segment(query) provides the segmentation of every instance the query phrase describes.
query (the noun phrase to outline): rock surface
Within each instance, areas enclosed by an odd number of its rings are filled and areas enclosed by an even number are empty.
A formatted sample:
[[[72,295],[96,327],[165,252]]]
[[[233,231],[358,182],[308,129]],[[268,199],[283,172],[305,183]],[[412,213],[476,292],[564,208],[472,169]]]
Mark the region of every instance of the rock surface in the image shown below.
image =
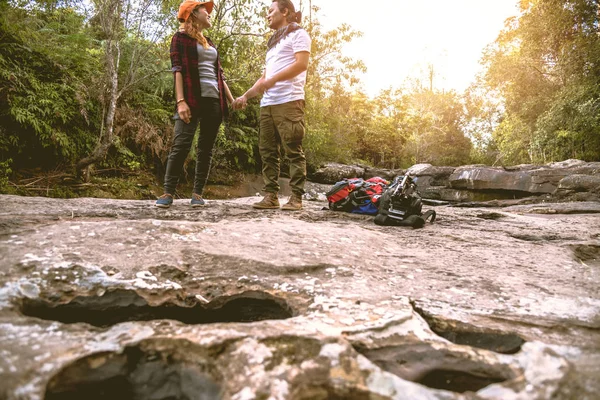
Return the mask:
[[[596,399],[600,389],[600,216],[597,203],[518,205],[502,208],[437,207],[438,221],[419,230],[375,226],[371,217],[328,211],[324,201],[306,201],[302,212],[256,211],[250,207],[257,198],[211,201],[205,209],[192,209],[181,199],[169,210],[156,209],[150,201],[90,199],[58,199],[0,196],[0,399],[179,399]]]

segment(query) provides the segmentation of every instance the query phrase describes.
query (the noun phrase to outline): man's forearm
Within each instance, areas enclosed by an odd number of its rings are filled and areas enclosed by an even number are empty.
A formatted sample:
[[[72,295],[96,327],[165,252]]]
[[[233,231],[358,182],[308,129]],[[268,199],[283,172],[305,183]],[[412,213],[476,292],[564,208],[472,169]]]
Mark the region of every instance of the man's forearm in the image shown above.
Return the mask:
[[[293,79],[294,78],[303,72],[306,71],[307,67],[304,63],[297,61],[295,62],[274,75],[268,79],[274,84],[277,82]]]
[[[242,95],[248,99],[255,97],[261,94],[262,92],[261,86],[264,81],[264,76],[263,76],[255,82],[255,84]]]

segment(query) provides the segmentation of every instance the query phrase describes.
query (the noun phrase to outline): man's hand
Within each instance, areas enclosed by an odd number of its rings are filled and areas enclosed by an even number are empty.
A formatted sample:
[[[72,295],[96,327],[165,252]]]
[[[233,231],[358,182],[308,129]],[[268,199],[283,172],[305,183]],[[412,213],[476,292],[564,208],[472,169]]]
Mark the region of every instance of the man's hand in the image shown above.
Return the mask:
[[[234,110],[245,109],[247,105],[247,99],[246,95],[243,95],[234,100],[233,104],[232,102],[232,107]]]
[[[183,101],[178,104],[177,109],[180,118],[187,124],[189,124],[191,117],[191,112],[189,107],[185,101]]]

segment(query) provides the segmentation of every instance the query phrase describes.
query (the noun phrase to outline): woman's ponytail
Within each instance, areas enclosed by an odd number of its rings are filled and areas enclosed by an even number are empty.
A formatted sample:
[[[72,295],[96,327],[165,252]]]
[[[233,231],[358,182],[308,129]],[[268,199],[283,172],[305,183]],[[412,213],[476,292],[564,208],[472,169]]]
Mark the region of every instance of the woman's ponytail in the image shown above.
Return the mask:
[[[299,24],[301,23],[302,16],[302,12],[300,11],[298,11],[294,13],[290,13],[294,15],[294,20],[289,22],[295,22]]]
[[[300,24],[302,16],[301,11],[295,11],[295,8],[291,0],[274,0],[272,1],[277,2],[278,6],[280,12],[283,13],[286,8],[288,12],[286,19],[288,23],[296,22],[296,23]]]

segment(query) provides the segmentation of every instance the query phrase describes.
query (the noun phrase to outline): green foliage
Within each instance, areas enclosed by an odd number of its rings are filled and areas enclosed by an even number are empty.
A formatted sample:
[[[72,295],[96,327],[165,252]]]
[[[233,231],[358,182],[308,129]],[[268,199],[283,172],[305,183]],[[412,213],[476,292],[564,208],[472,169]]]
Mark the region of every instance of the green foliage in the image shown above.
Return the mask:
[[[310,128],[306,142],[307,154],[313,166],[325,161],[336,161],[344,163],[361,162],[381,167],[392,168],[407,167],[415,163],[425,162],[437,165],[456,165],[469,162],[472,143],[464,134],[462,123],[463,115],[461,99],[457,94],[415,88],[409,91],[395,90],[390,89],[383,91],[374,99],[368,98],[364,93],[347,91],[339,84],[331,89],[332,95],[310,114],[308,120]],[[322,113],[322,120],[317,119],[318,129],[314,129],[314,112]]]
[[[468,162],[472,144],[469,139],[465,136],[461,121],[463,111],[460,98],[455,92],[442,92],[426,90],[416,90],[407,96],[409,107],[409,125],[408,130],[411,134],[408,145],[415,163],[427,162],[436,165],[451,165],[456,166]]]
[[[5,193],[8,191],[9,179],[13,171],[11,170],[12,159],[8,159],[0,162],[0,193]]]
[[[507,114],[494,132],[494,137],[501,156],[501,161],[503,165],[515,165],[532,158],[530,152],[532,148],[532,132],[526,124],[520,119]]]
[[[218,48],[228,85],[234,97],[239,97],[261,77],[264,66],[268,28],[264,17],[270,4],[249,0],[242,0],[230,5],[224,2],[216,4],[213,14],[213,27],[206,33]],[[260,164],[260,158],[258,154],[258,130],[259,112],[258,99],[251,101],[247,109],[231,112],[229,119],[220,131],[216,141],[213,162],[215,168],[256,172]]]
[[[329,161],[348,163],[358,161],[358,131],[353,128],[360,126],[359,116],[352,113],[355,95],[351,89],[358,81],[357,74],[367,71],[362,60],[354,60],[343,55],[343,45],[363,35],[344,24],[330,31],[324,31],[316,16],[319,9],[314,6],[313,11],[316,17],[304,24],[312,40],[311,56],[308,70],[306,90],[306,110],[307,132],[304,144],[309,167],[314,168],[320,164]],[[346,119],[350,116],[355,116],[357,120],[351,123]],[[365,95],[356,93],[356,99],[365,99]],[[363,123],[366,116],[369,120],[367,113],[362,113]]]
[[[351,87],[359,82],[356,74],[367,71],[363,61],[344,56],[343,51],[343,45],[350,42],[354,39],[362,36],[362,32],[354,30],[347,24],[342,24],[338,28],[328,31],[324,31],[317,19],[312,19],[306,28],[312,40],[311,57],[308,72],[307,90],[317,95],[329,94],[332,88],[343,84]]]
[[[256,151],[258,144],[258,131],[251,127],[246,126],[242,127],[226,126],[219,131],[216,142],[215,165],[234,170],[251,170],[256,167],[258,159],[258,155]]]
[[[493,138],[493,132],[500,122],[503,111],[499,94],[485,86],[480,79],[479,79],[464,92],[463,99],[464,110],[463,115],[463,130],[472,143],[472,148],[470,157],[472,162],[476,164],[484,164],[493,165],[496,163],[499,153],[496,143]]]
[[[535,138],[539,143],[541,153],[538,157],[551,160],[561,160],[571,158],[581,158],[589,160],[598,160],[600,148],[600,96],[595,88],[584,85],[568,85],[558,92],[547,110],[538,117]]]
[[[0,107],[0,113],[2,124],[6,132],[16,132],[3,141],[1,150],[14,155],[15,166],[40,166],[45,159],[50,167],[56,163],[71,161],[91,143],[91,138],[85,129],[91,121],[86,118],[91,107],[81,93],[84,87],[82,78],[88,79],[90,70],[81,68],[82,60],[86,58],[85,47],[90,43],[78,31],[83,27],[83,19],[70,9],[60,9],[50,12],[33,9],[25,15],[21,9],[3,7],[0,29],[0,44],[2,51],[0,58],[0,94],[6,100]],[[80,137],[72,136],[73,131],[84,134]],[[85,72],[86,76],[77,76]],[[19,29],[14,25],[18,22]]]
[[[484,62],[486,67],[485,84],[491,91],[497,91],[504,101],[505,109],[503,119],[494,130],[493,137],[503,163],[546,162],[572,158],[597,161],[600,153],[600,121],[598,117],[600,74],[600,39],[598,35],[598,5],[596,1],[586,0],[521,0],[522,16],[512,19],[493,45],[488,48],[484,56]]]

